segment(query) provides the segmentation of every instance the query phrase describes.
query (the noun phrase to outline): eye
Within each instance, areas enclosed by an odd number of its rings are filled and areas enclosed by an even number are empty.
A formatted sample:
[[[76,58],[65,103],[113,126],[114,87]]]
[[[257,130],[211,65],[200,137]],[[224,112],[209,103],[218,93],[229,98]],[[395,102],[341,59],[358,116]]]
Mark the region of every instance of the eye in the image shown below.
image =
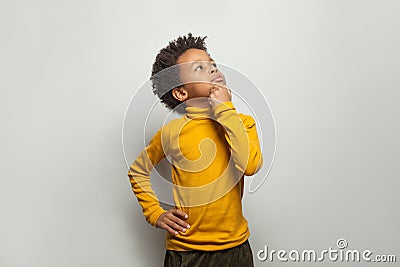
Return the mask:
[[[217,67],[217,64],[214,62],[212,62],[212,65],[215,67]]]
[[[201,65],[199,65],[195,67],[195,71],[197,71],[203,69],[203,66]]]

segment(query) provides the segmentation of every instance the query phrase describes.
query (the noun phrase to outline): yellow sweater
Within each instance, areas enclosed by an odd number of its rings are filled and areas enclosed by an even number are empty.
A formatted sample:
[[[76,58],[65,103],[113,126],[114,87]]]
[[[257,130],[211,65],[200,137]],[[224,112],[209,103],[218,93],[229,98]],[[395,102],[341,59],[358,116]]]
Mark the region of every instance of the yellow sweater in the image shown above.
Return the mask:
[[[186,107],[186,114],[178,119],[174,119],[164,126],[154,135],[149,144],[139,155],[130,167],[128,174],[134,192],[142,209],[147,222],[154,226],[159,216],[165,211],[160,205],[156,195],[151,187],[150,173],[154,166],[167,156],[171,164],[171,168],[175,206],[188,214],[187,222],[192,226],[185,233],[181,232],[177,235],[166,234],[166,249],[179,251],[198,250],[212,251],[230,248],[240,244],[247,240],[250,234],[247,222],[242,213],[241,201],[243,193],[244,175],[249,176],[255,174],[262,166],[262,157],[254,119],[250,116],[237,113],[233,103],[229,101],[210,108]]]

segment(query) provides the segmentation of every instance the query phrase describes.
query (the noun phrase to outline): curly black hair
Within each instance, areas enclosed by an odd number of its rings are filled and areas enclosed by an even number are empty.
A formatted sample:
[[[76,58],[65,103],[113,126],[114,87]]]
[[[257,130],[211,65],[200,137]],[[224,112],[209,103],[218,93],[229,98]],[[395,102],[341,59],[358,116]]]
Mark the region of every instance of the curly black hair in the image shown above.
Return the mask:
[[[181,114],[185,113],[184,105],[178,105],[183,102],[174,98],[172,94],[172,89],[182,85],[179,74],[179,68],[173,67],[177,62],[178,58],[186,51],[193,48],[200,49],[208,53],[204,40],[208,37],[207,36],[201,37],[193,37],[191,32],[186,35],[188,36],[179,36],[176,40],[170,41],[168,46],[160,50],[156,58],[152,68],[152,75],[150,79],[152,83],[153,93],[158,96],[163,104],[168,108]]]

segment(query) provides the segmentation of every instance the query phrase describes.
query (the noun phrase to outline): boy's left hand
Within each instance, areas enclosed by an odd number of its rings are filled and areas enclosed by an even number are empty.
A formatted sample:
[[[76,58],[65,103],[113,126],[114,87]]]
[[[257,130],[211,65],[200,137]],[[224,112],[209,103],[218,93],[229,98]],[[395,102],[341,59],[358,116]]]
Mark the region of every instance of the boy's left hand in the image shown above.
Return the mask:
[[[214,84],[213,85],[211,89],[210,88],[209,99],[210,105],[214,107],[222,102],[227,102],[232,100],[231,90],[227,87],[222,85]]]

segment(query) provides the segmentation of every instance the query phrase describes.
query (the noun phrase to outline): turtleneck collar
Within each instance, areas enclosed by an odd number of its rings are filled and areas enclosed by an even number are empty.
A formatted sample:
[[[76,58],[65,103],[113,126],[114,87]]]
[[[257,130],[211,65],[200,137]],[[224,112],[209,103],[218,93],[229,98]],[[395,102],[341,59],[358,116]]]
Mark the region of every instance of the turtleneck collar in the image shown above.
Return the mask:
[[[198,119],[213,118],[213,112],[211,107],[205,108],[196,107],[192,106],[185,106],[186,114],[185,116],[190,119]]]

